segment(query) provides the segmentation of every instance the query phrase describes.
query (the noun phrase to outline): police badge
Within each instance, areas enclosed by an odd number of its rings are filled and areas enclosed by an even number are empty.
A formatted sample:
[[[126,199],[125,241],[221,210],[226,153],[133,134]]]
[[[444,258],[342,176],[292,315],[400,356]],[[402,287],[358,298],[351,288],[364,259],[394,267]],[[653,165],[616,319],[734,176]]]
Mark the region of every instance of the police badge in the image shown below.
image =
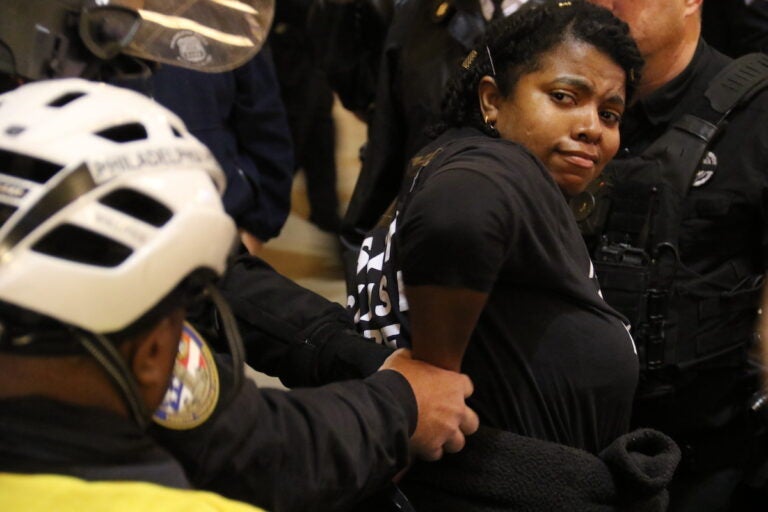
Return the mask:
[[[153,420],[161,426],[175,430],[184,430],[191,429],[203,423],[212,415],[219,398],[219,376],[213,356],[204,339],[189,323],[185,322],[179,344],[179,349],[174,367],[173,377],[162,403],[153,416]]]

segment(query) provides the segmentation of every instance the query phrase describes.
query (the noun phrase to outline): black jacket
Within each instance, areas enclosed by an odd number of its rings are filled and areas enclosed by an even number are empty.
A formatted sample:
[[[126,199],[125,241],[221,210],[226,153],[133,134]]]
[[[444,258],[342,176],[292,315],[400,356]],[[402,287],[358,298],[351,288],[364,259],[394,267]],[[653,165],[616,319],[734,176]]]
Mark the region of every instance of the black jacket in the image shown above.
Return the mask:
[[[61,474],[91,480],[118,480],[150,482],[169,487],[187,489],[192,487],[180,463],[130,420],[105,410],[77,406],[39,397],[26,397],[0,400],[0,472]]]
[[[430,140],[424,130],[439,120],[441,102],[448,79],[484,31],[486,23],[476,0],[454,0],[447,2],[448,8],[442,11],[441,2],[422,0],[409,0],[397,8],[385,43],[379,71],[373,116],[369,123],[368,142],[364,154],[363,165],[342,226],[344,238],[358,245],[367,231],[372,228],[397,195],[407,160]]]
[[[353,320],[345,308],[306,289],[278,273],[263,260],[243,254],[230,265],[220,283],[220,288],[236,317],[247,350],[247,363],[257,370],[280,378],[285,385],[291,387],[314,386],[347,379],[364,378],[376,371],[393,350],[367,341],[356,332]],[[209,329],[206,333],[210,341],[216,337]],[[225,351],[226,345],[222,344],[217,347]]]
[[[293,390],[287,393],[281,390],[259,389],[249,379],[232,402],[222,404],[211,419],[198,428],[184,431],[173,431],[153,426],[153,436],[181,462],[194,486],[219,493],[229,498],[245,501],[275,512],[343,510],[384,487],[407,462],[409,438],[416,424],[416,402],[410,387],[401,374],[385,370],[366,379],[333,384],[322,388]],[[220,366],[223,397],[231,377]]]
[[[192,430],[174,431],[153,425],[149,435],[128,420],[107,411],[70,405],[38,397],[0,400],[0,471],[20,473],[47,473],[73,476],[92,481],[115,480],[144,481],[176,488],[195,488],[209,490],[274,511],[342,510],[385,486],[407,462],[409,437],[416,425],[416,403],[408,383],[398,373],[386,370],[363,381],[351,381],[317,389],[292,391],[260,390],[249,379],[232,402],[223,402],[208,422]],[[223,397],[232,378],[224,363],[219,366]]]

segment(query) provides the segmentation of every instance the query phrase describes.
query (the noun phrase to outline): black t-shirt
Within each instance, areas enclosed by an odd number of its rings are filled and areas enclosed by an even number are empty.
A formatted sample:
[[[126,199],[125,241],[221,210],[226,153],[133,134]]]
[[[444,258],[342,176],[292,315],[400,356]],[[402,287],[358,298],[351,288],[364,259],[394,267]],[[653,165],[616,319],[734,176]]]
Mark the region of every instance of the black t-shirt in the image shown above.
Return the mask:
[[[369,337],[406,347],[409,343],[405,315],[407,303],[400,292],[403,285],[433,285],[467,288],[490,294],[470,341],[461,367],[473,380],[476,388],[471,403],[485,425],[596,452],[627,431],[638,368],[634,345],[619,315],[602,300],[587,251],[563,195],[541,163],[521,146],[466,129],[448,132],[422,151],[419,155],[439,154],[403,187],[398,215],[388,229],[378,229],[364,244],[358,268],[358,297],[350,299],[362,332]]]

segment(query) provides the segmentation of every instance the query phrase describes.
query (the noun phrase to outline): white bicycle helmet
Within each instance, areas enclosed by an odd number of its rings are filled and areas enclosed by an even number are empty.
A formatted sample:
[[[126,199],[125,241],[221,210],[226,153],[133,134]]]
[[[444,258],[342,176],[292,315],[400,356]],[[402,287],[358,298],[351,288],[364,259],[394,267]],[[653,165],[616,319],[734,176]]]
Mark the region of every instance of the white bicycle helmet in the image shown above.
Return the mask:
[[[235,225],[223,208],[219,197],[225,186],[225,177],[207,148],[189,134],[181,121],[165,108],[136,92],[76,78],[32,83],[0,96],[0,301],[94,333],[112,333],[126,328],[157,304],[185,278],[198,269],[209,269],[221,275],[236,236]]]

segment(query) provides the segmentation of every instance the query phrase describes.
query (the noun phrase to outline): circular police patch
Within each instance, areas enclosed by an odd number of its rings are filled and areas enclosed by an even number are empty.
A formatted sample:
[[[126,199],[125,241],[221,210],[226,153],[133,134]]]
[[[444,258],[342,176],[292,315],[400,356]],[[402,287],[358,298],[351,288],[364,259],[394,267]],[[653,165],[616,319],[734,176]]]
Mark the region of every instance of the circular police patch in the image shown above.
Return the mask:
[[[219,376],[213,356],[204,340],[192,326],[185,322],[181,337],[172,380],[161,405],[154,413],[153,420],[162,426],[176,430],[185,430],[193,428],[205,422],[213,413],[219,397]]]
[[[695,175],[692,187],[700,187],[709,181],[713,176],[716,170],[717,164],[717,156],[709,150],[702,160],[699,169]]]
[[[187,30],[182,30],[175,34],[171,41],[170,46],[178,52],[177,60],[193,64],[207,64],[213,59],[208,48],[208,41],[201,35],[195,32]]]

